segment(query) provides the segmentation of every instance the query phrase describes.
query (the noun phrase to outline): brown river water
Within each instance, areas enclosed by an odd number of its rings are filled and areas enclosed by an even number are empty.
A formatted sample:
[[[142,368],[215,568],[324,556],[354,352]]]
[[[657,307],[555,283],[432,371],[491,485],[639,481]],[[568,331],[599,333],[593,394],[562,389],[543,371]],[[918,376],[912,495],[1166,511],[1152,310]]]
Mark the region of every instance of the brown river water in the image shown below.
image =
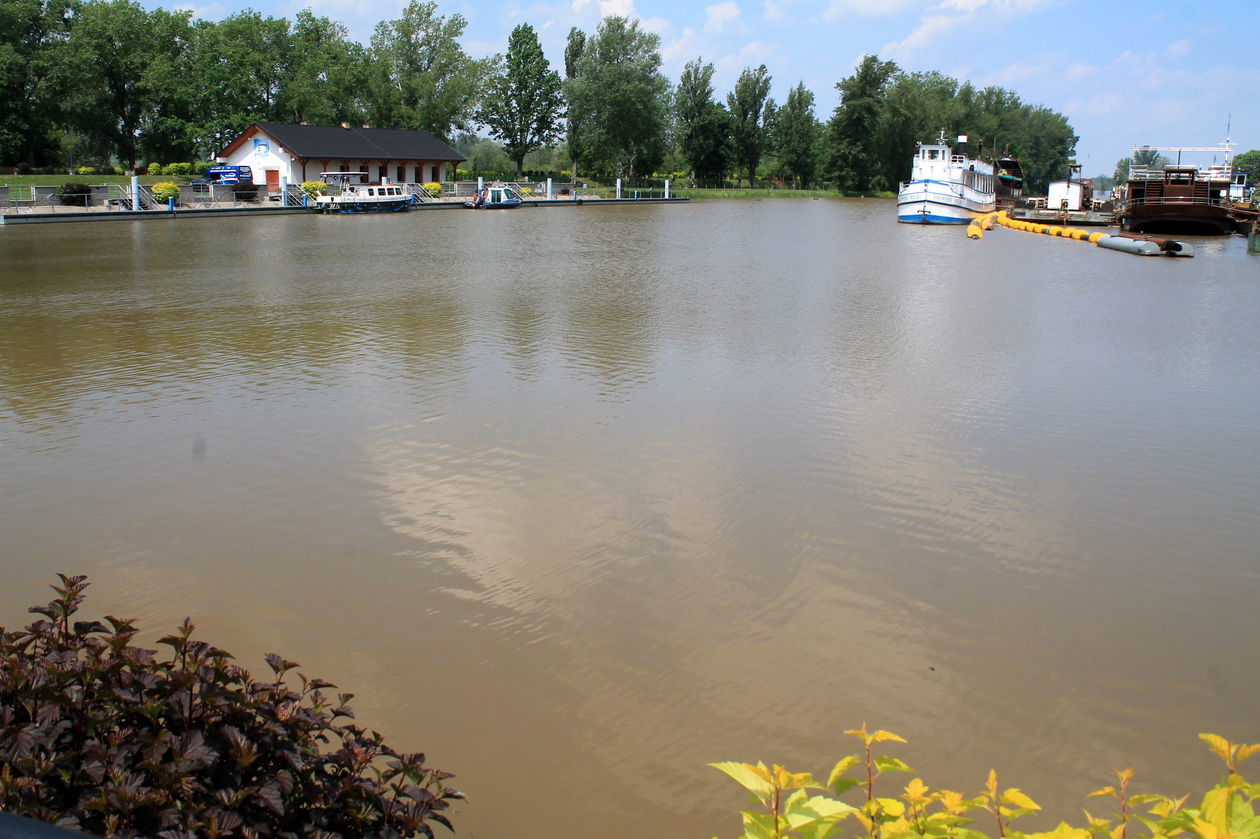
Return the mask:
[[[134,616],[156,637],[186,617],[257,673],[272,650],[356,694],[357,717],[401,749],[423,751],[469,795],[453,814],[459,836],[493,839],[737,836],[744,794],[706,762],[758,759],[824,775],[855,743],[842,732],[865,721],[910,740],[891,749],[933,785],[978,792],[990,767],[1047,807],[1046,825],[1080,818],[1084,797],[1124,765],[1136,768],[1135,790],[1181,794],[1213,784],[1219,773],[1198,732],[1260,742],[1260,262],[1241,238],[1197,239],[1195,259],[1144,258],[1002,229],[970,242],[961,229],[898,226],[890,201],[785,200],[345,217],[294,216],[0,227],[0,626],[24,624],[58,570],[92,577],[85,614]]]

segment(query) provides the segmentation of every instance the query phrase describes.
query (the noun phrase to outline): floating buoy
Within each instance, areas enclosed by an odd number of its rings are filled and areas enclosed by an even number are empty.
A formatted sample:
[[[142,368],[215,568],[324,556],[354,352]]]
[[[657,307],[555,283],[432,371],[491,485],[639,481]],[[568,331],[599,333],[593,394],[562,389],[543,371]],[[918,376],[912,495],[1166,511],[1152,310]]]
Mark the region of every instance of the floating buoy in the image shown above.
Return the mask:
[[[1158,244],[1148,241],[1130,239],[1112,235],[1108,235],[1098,240],[1096,244],[1100,247],[1140,255],[1159,255],[1161,250]]]

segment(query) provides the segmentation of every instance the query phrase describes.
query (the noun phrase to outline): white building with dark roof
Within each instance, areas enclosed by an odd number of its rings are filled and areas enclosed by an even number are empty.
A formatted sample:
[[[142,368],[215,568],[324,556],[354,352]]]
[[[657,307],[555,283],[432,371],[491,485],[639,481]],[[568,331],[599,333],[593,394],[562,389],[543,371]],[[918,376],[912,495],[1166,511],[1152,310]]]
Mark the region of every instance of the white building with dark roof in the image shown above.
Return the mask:
[[[465,159],[427,131],[356,127],[346,124],[329,126],[271,123],[254,123],[220,153],[217,158],[222,164],[251,166],[255,184],[276,188],[282,181],[295,184],[318,179],[321,172],[367,172],[371,179],[396,183],[423,183],[453,179],[455,166]]]

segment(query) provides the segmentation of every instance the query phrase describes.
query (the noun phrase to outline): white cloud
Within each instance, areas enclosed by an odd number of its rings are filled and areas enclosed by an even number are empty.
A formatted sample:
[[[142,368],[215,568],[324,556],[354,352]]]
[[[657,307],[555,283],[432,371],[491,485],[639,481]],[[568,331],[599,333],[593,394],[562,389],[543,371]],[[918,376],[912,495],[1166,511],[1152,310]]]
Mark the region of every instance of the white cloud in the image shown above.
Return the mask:
[[[1063,3],[1068,0],[942,0],[926,10],[921,15],[918,26],[902,41],[887,44],[880,52],[881,56],[904,60],[910,58],[914,52],[946,38],[949,34],[962,27],[995,21],[1007,23],[1014,19],[1036,14]],[[831,0],[833,6],[847,0]]]
[[[1164,54],[1169,57],[1174,58],[1185,56],[1190,52],[1192,44],[1187,40],[1180,40],[1169,44],[1165,49]]]
[[[739,5],[731,0],[706,7],[704,28],[705,32],[721,32],[732,24],[736,24],[740,21],[741,11]]]
[[[822,16],[826,22],[837,22],[854,15],[863,16],[889,16],[903,13],[920,4],[921,0],[829,0]]]

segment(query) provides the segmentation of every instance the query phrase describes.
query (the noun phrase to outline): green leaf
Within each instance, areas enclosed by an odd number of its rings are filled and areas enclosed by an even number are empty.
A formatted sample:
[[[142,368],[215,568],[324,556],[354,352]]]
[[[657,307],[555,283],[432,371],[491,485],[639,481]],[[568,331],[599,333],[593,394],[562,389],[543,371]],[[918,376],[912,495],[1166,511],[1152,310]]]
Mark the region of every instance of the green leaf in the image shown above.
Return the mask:
[[[1002,795],[1002,802],[1013,805],[1031,811],[1041,810],[1040,806],[1034,801],[1017,788],[1011,788],[1004,791]]]
[[[915,772],[906,763],[896,758],[888,756],[877,756],[874,761],[876,767],[881,771],[893,771],[911,773]]]
[[[770,798],[774,795],[774,789],[769,779],[767,771],[764,766],[757,766],[736,762],[708,763],[712,767],[726,774],[754,795],[764,804],[768,803]]]
[[[744,836],[748,839],[776,839],[780,832],[776,828],[776,823],[773,815],[768,813],[743,812]]]
[[[1232,791],[1225,787],[1218,786],[1208,791],[1203,798],[1202,809],[1203,818],[1221,833],[1227,832],[1229,828],[1227,815],[1229,801]]]
[[[836,795],[840,795],[848,790],[858,786],[860,782],[858,780],[849,778],[839,778],[829,786]]]
[[[850,755],[837,762],[830,773],[827,783],[827,787],[832,787],[840,777],[841,777],[850,769],[860,762],[860,758],[855,755]]]
[[[803,789],[789,797],[785,803],[784,814],[791,829],[795,830],[808,824],[819,821],[836,822],[846,817],[857,809],[847,804],[828,797],[819,795],[808,797]]]

